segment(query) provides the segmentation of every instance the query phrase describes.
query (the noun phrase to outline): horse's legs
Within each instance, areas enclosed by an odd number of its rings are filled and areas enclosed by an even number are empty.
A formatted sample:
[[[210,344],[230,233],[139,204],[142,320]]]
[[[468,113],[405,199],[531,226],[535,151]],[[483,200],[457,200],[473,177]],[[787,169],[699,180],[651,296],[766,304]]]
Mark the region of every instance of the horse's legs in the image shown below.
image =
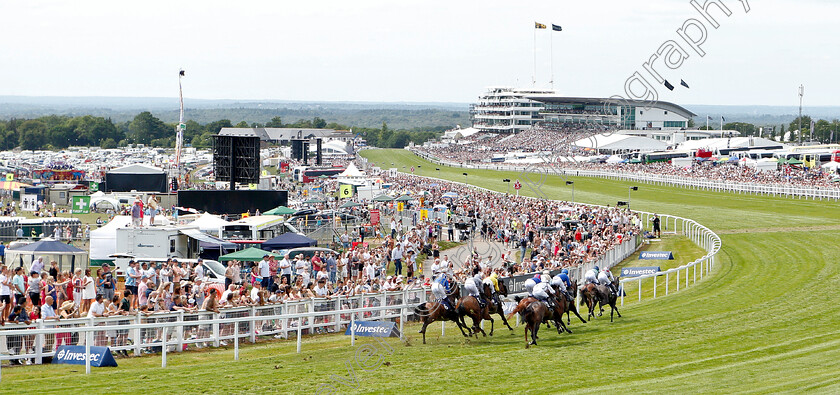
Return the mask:
[[[538,322],[532,327],[532,343],[533,345],[537,345],[538,334],[539,326],[540,326]]]
[[[475,334],[477,338],[478,336],[478,332],[480,331],[485,338],[487,335],[480,325],[481,321],[482,320],[480,315],[476,315],[472,317],[473,319],[473,325],[475,329]]]
[[[513,331],[513,329],[509,324],[504,314],[503,315],[503,311],[499,311],[499,313],[498,313],[501,317],[504,324],[505,325],[512,331]]]
[[[426,329],[429,324],[429,322],[424,316],[424,319],[423,326],[419,332],[420,333],[422,333],[423,337],[423,344],[426,344]]]

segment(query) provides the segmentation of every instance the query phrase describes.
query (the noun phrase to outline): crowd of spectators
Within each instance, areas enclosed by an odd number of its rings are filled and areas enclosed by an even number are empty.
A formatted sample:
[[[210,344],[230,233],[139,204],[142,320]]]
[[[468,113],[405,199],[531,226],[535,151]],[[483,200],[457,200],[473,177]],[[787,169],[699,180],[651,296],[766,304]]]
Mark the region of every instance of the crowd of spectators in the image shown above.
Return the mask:
[[[650,163],[607,163],[605,155],[599,155],[593,151],[573,146],[574,142],[605,131],[600,127],[576,128],[564,125],[550,127],[542,126],[502,138],[495,138],[485,140],[496,144],[485,144],[473,143],[438,146],[415,147],[416,151],[445,161],[462,163],[479,162],[490,162],[493,156],[519,152],[525,153],[550,152],[551,167],[572,170],[593,170],[616,171],[629,174],[648,175],[664,175],[697,180],[751,183],[767,185],[784,185],[808,187],[840,188],[840,178],[836,171],[817,168],[813,169],[801,166],[781,165],[775,170],[761,169],[747,166],[741,161],[736,161],[721,163],[710,161],[697,161],[686,167],[678,167],[666,162]],[[520,166],[521,164],[515,161],[493,163],[499,166]],[[549,165],[539,161],[535,166]]]

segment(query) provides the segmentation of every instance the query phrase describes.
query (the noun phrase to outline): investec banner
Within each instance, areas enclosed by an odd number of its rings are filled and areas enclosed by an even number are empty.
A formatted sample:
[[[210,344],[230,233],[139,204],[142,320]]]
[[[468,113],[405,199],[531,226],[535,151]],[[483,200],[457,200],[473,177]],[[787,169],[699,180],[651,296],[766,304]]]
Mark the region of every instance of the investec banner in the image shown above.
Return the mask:
[[[640,253],[639,259],[644,260],[673,260],[674,258],[673,253],[669,251],[644,251]]]
[[[620,272],[621,277],[635,277],[652,274],[658,273],[660,271],[660,267],[628,267],[621,269],[621,274]]]
[[[85,346],[60,346],[51,362],[55,364],[66,364],[85,365]],[[94,367],[117,367],[117,364],[111,353],[109,347],[90,346],[90,364]]]
[[[352,331],[355,330],[355,335],[359,336],[376,337],[400,337],[399,332],[394,322],[368,321],[356,321],[352,327],[348,325],[345,335],[352,335]]]

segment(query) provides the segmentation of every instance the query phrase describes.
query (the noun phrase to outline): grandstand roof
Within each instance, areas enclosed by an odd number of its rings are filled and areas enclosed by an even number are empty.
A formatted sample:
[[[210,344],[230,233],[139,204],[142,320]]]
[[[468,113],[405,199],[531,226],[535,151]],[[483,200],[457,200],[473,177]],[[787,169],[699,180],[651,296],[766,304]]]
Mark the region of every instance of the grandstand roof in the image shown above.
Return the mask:
[[[611,134],[600,134],[576,141],[574,145],[584,148],[591,148],[599,150],[607,150],[614,151],[629,150],[650,151],[663,150],[667,148],[668,144],[662,141],[657,140],[645,137],[627,135]]]
[[[692,118],[698,116],[683,107],[673,103],[662,101],[658,101],[651,105],[649,101],[629,100],[621,100],[610,98],[596,98],[574,97],[567,97],[547,95],[530,95],[526,97],[531,100],[547,103],[569,103],[592,104],[601,104],[605,103],[620,104],[626,102],[635,105],[639,107],[643,106],[647,107],[650,106],[672,111],[686,118]]]

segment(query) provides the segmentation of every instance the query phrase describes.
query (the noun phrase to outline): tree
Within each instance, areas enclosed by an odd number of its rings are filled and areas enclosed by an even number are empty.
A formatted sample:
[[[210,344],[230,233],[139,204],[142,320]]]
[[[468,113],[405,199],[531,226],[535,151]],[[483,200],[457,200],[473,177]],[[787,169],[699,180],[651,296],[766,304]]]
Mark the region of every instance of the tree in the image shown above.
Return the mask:
[[[318,129],[322,129],[326,127],[327,123],[325,120],[319,117],[315,117],[312,122],[313,127]]]
[[[103,140],[102,139],[101,148],[106,149],[112,149],[117,148],[117,142],[112,138],[107,138]]]
[[[158,140],[166,138],[169,135],[174,134],[174,130],[171,134],[167,125],[147,111],[139,113],[130,124],[129,128],[135,143],[149,144],[154,140]]]
[[[243,120],[244,121],[241,121],[234,127],[239,128],[248,128],[250,127],[247,122]]]
[[[283,126],[282,120],[280,116],[275,116],[268,122],[265,125],[266,128],[282,128]]]
[[[19,143],[22,149],[29,150],[37,150],[42,148],[47,142],[46,129],[46,125],[43,121],[37,120],[26,120],[18,127],[19,137]]]

